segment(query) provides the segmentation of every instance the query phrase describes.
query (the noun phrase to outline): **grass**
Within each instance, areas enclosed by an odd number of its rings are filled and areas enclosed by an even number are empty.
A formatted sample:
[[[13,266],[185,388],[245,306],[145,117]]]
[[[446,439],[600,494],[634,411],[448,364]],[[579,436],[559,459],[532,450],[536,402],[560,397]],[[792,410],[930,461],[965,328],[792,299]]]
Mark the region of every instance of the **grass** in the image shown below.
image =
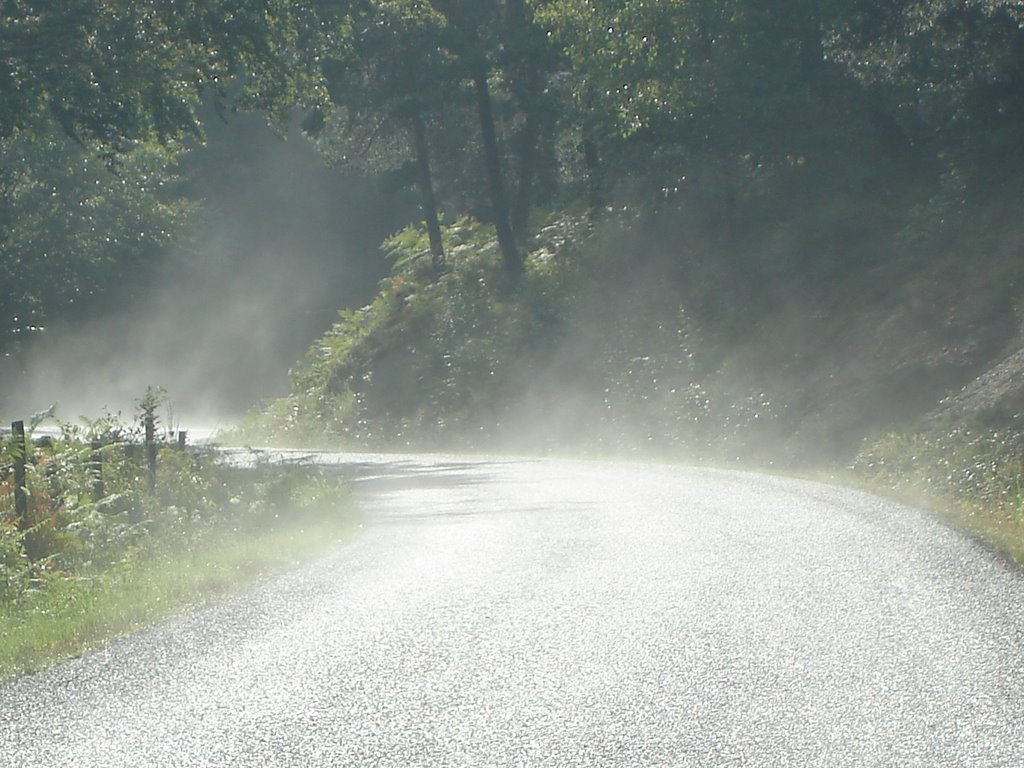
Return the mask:
[[[927,510],[948,524],[967,533],[996,551],[1010,558],[1019,566],[1024,567],[1024,516],[1019,505],[1004,503],[982,502],[965,498],[957,498],[947,493],[910,488],[895,488],[872,481],[866,481],[861,477],[857,485],[873,493],[916,507]]]
[[[1020,437],[1020,424],[1015,421],[985,422],[978,414],[915,432],[890,434],[863,449],[852,470],[873,490],[934,511],[941,518],[975,536],[1024,566],[1024,459]]]
[[[1019,509],[954,498],[948,493],[904,485],[895,487],[846,468],[841,469],[786,473],[786,475],[856,489],[928,512],[941,521],[975,538],[1024,567],[1024,518]]]
[[[100,648],[112,640],[164,619],[193,605],[235,593],[261,579],[278,574],[331,549],[352,532],[355,526],[349,505],[330,508],[330,514],[307,512],[296,518],[282,519],[270,528],[242,535],[226,530],[211,534],[187,550],[164,547],[134,556],[102,572],[83,571],[73,577],[51,576],[16,602],[0,606],[0,681],[41,670],[56,662]]]

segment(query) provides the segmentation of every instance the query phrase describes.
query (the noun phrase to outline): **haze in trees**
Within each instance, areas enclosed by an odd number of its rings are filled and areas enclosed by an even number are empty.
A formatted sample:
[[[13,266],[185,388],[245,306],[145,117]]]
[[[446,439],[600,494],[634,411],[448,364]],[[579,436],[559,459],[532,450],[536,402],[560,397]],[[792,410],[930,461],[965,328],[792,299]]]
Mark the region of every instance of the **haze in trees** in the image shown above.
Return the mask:
[[[181,253],[217,272],[216,252],[187,245],[196,221],[216,222],[216,202],[188,180],[202,135],[197,111],[204,99],[226,116],[249,110],[284,134],[298,123],[332,173],[347,174],[381,212],[356,217],[384,224],[335,233],[339,255],[356,249],[383,279],[376,292],[344,293],[342,273],[311,274],[275,302],[293,312],[324,292],[336,291],[333,307],[348,310],[294,370],[292,401],[272,406],[337,435],[352,435],[377,418],[395,439],[437,441],[491,434],[514,413],[544,421],[565,403],[587,403],[590,423],[647,424],[640,432],[681,434],[703,418],[703,435],[724,434],[741,405],[771,401],[777,408],[757,415],[764,445],[795,430],[842,453],[919,397],[918,413],[1014,343],[1024,112],[1022,11],[1008,0],[857,2],[577,0],[239,0],[178,4],[89,0],[46,5],[14,0],[0,11],[0,259],[3,352],[11,354],[41,327],[58,328],[171,273]],[[287,244],[229,270],[262,313],[269,310],[261,274],[296,275]],[[326,183],[301,206],[344,213],[359,207]],[[699,392],[714,417],[695,415],[661,391],[669,369],[675,394]],[[851,327],[900,329],[874,349]],[[379,256],[359,233],[393,234]],[[588,365],[571,372],[563,362],[589,349]],[[256,358],[264,334],[246,320]],[[248,243],[236,226],[227,226],[225,237]],[[680,333],[693,364],[678,359]],[[606,415],[631,401],[629,418]],[[991,289],[965,290],[975,275]],[[252,208],[251,231],[267,218]]]

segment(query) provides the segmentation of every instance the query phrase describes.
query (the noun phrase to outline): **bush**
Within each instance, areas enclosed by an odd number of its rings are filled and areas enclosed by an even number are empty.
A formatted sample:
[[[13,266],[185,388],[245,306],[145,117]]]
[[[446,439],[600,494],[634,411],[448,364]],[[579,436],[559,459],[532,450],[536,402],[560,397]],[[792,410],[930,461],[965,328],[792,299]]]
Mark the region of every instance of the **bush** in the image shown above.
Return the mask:
[[[151,489],[139,428],[121,424],[116,417],[106,416],[80,425],[63,424],[58,438],[41,441],[31,447],[26,469],[29,512],[25,531],[15,518],[13,478],[8,470],[0,476],[0,602],[17,601],[34,584],[45,585],[50,579],[73,578],[134,559],[153,556],[167,548],[187,548],[215,533],[256,531],[271,523],[284,508],[301,515],[314,501],[337,500],[340,486],[313,466],[274,466],[265,462],[246,468],[225,465],[213,451],[175,448],[161,435],[155,488]],[[13,445],[5,440],[0,467],[11,467]],[[97,484],[97,458],[102,460],[102,486]]]

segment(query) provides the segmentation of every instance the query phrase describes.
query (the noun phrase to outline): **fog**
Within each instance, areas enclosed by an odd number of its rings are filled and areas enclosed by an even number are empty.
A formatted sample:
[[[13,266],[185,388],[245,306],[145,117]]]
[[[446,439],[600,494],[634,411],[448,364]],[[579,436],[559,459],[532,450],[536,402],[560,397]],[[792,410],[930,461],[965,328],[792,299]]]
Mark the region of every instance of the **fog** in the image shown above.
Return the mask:
[[[339,308],[366,302],[386,268],[375,247],[386,233],[400,225],[403,207],[393,199],[382,202],[374,187],[330,169],[296,128],[283,140],[255,116],[239,115],[225,121],[211,115],[206,121],[207,143],[189,153],[182,164],[186,194],[201,199],[201,214],[189,235],[190,244],[165,255],[153,281],[130,306],[112,307],[79,327],[53,325],[21,355],[5,360],[0,382],[5,393],[0,418],[25,418],[58,402],[57,416],[67,421],[108,411],[129,416],[148,387],[165,387],[181,427],[224,425],[258,400],[288,393],[288,370],[313,340],[330,325]]]

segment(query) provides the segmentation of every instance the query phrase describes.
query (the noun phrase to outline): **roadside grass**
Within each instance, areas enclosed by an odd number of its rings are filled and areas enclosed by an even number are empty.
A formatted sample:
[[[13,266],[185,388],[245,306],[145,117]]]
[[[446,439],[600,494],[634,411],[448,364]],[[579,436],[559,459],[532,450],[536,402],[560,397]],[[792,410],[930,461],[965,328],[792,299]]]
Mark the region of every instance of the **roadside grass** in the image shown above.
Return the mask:
[[[951,496],[947,493],[905,485],[893,486],[849,468],[801,472],[785,472],[784,475],[855,489],[925,511],[940,521],[970,536],[992,550],[1011,559],[1020,567],[1024,567],[1024,512],[1009,504],[987,504]]]
[[[101,570],[85,569],[74,575],[48,574],[16,601],[0,605],[0,681],[46,668],[56,662],[100,648],[112,640],[164,619],[192,606],[236,593],[260,580],[285,571],[326,552],[352,534],[356,526],[351,504],[343,498],[314,512],[308,510],[291,517],[283,515],[267,527],[242,532],[226,529],[207,533],[201,540],[186,548],[163,545],[131,551],[124,560]]]
[[[782,471],[784,475],[856,489],[926,511],[945,524],[964,533],[1024,569],[1024,454],[1021,443],[1024,433],[969,424],[944,425],[927,431],[891,433],[864,446],[850,466]]]
[[[895,487],[851,473],[840,476],[843,482],[887,498],[928,511],[947,524],[970,535],[990,548],[1013,560],[1019,567],[1024,567],[1024,514],[1019,505],[1008,502],[982,502],[968,498],[955,497],[946,492],[909,487]]]
[[[851,470],[873,489],[935,512],[940,518],[976,537],[1024,566],[1024,445],[1018,425],[978,415],[947,421],[913,432],[890,434],[863,448]]]
[[[0,681],[42,669],[66,657],[79,655],[203,601],[216,600],[331,549],[357,526],[354,503],[340,478],[300,457],[276,461],[258,452],[229,454],[207,448],[184,450],[165,444],[157,446],[153,475],[147,472],[148,457],[140,448],[137,431],[106,416],[82,428],[61,424],[61,436],[28,443],[24,460],[25,484],[19,511],[13,468],[21,450],[13,440],[0,441]]]
[[[938,508],[939,514],[957,526],[966,530],[1014,560],[1018,566],[1024,567],[1024,522],[1016,511],[1008,512],[1003,510],[979,509],[953,504],[948,509]]]

